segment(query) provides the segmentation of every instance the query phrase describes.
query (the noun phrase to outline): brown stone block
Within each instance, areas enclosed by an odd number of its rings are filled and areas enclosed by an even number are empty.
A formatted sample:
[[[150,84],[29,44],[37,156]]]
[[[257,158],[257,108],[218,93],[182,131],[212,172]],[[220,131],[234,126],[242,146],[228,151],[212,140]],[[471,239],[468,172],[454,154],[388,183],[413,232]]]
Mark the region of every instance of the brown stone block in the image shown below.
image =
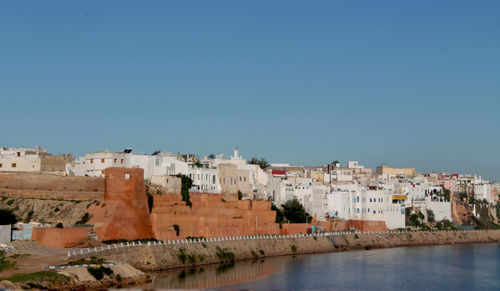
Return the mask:
[[[92,227],[71,227],[67,228],[33,228],[32,239],[40,244],[45,246],[59,248],[63,248],[72,247],[85,238],[90,236],[93,229]]]

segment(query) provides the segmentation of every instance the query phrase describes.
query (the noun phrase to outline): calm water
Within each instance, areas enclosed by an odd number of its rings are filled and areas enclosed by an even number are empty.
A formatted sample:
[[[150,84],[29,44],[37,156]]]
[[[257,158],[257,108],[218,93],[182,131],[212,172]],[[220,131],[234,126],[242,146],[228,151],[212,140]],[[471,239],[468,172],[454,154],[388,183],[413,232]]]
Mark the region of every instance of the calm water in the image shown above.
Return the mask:
[[[418,247],[386,249],[365,251],[270,258],[252,262],[240,262],[230,266],[212,266],[194,270],[180,270],[159,274],[154,279],[150,287],[157,289],[172,289],[247,290],[500,290],[500,244],[476,244],[470,245]]]

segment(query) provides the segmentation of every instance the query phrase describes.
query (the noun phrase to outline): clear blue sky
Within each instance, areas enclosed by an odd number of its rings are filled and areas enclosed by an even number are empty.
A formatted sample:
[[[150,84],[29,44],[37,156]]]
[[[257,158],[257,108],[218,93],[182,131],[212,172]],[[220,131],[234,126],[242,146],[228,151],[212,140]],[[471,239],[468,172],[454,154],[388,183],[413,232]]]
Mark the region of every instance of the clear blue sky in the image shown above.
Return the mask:
[[[0,7],[0,144],[10,146],[42,146],[55,153],[64,152],[82,153],[104,149],[120,150],[128,146],[149,153],[157,148],[169,152],[230,153],[237,144],[245,157],[264,157],[271,161],[295,164],[324,164],[333,160],[357,160],[372,168],[384,162],[397,167],[416,167],[418,171],[434,170],[475,173],[500,180],[500,1],[372,1],[108,1],[1,1]]]

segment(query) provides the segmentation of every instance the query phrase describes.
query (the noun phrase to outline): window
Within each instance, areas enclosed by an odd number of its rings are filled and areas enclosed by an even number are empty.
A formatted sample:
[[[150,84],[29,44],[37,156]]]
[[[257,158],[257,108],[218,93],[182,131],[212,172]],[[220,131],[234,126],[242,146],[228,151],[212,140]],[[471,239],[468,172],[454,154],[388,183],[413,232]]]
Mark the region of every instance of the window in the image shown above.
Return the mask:
[[[356,202],[359,202],[359,196],[356,197]]]
[[[124,164],[124,159],[121,159],[121,164]]]
[[[125,175],[124,175],[126,180],[129,180],[130,178],[130,173],[125,173]]]
[[[116,163],[117,163],[117,159],[115,158],[113,162]]]
[[[93,163],[93,159],[90,159],[90,163]]]
[[[360,213],[360,209],[358,207],[356,211],[358,213]]]
[[[101,163],[104,163],[105,161],[105,159],[103,157],[101,160]]]
[[[372,198],[371,199],[370,197],[369,202],[372,202]]]
[[[0,168],[2,168],[2,163],[0,163]]]
[[[17,157],[20,157],[21,155],[21,153],[19,152],[17,152]]]
[[[12,163],[11,166],[11,168],[16,168],[17,166],[17,164],[16,163]]]

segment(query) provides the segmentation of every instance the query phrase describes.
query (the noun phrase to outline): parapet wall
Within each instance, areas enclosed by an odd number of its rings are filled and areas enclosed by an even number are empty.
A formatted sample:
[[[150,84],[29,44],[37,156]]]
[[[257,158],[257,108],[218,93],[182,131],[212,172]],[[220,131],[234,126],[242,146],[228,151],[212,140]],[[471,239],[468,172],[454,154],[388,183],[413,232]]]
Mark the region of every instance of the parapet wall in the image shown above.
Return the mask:
[[[61,248],[71,247],[73,246],[88,236],[93,229],[92,227],[73,227],[69,228],[33,228],[32,235],[32,239],[42,245],[50,247]]]
[[[50,174],[32,173],[0,173],[0,188],[20,190],[34,190],[57,191],[97,192],[104,192],[104,179],[96,177],[66,176],[62,176]]]
[[[155,239],[165,240],[170,239],[178,239],[190,237],[206,237],[229,236],[260,234],[279,234],[279,225],[275,223],[276,212],[271,209],[271,202],[267,201],[234,200],[230,201],[223,201],[223,194],[191,193],[190,195],[191,207],[187,206],[181,199],[181,195],[154,195],[154,207],[151,214],[151,220]]]

